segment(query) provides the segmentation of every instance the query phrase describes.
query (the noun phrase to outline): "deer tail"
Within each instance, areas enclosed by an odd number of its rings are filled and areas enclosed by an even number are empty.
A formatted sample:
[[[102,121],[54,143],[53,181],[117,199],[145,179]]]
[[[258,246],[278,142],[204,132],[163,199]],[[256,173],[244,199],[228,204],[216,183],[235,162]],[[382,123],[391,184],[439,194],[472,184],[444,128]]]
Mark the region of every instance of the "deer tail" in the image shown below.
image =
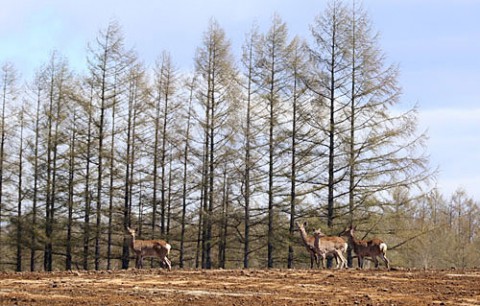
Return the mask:
[[[380,247],[380,251],[384,254],[386,253],[387,249],[387,245],[386,243],[382,243],[378,246]]]

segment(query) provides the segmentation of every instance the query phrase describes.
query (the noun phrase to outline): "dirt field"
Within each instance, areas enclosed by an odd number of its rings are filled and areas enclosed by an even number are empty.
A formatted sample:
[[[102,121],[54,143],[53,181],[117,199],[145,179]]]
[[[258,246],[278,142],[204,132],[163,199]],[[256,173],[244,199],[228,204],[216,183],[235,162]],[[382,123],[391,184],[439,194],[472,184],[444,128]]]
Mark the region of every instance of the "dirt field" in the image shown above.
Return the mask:
[[[480,305],[480,271],[399,271],[369,270],[361,271],[352,269],[343,271],[325,270],[225,270],[197,271],[132,270],[122,271],[33,273],[0,273],[0,305]]]

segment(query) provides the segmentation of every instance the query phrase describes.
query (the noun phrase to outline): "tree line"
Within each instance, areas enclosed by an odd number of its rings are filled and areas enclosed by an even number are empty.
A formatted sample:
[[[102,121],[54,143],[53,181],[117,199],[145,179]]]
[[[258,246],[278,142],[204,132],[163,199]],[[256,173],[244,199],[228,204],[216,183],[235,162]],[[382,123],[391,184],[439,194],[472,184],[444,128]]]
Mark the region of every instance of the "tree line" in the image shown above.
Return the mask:
[[[419,250],[437,248],[438,231],[445,231],[440,239],[452,238],[464,247],[463,266],[479,264],[468,250],[478,247],[478,204],[460,192],[455,195],[455,207],[428,188],[432,174],[425,151],[426,135],[417,130],[416,108],[403,111],[398,106],[401,95],[397,66],[388,64],[368,15],[361,7],[350,7],[339,1],[331,1],[311,24],[311,37],[291,36],[285,22],[275,14],[267,31],[261,32],[255,25],[247,34],[237,57],[224,30],[215,20],[211,20],[195,53],[193,71],[181,73],[168,51],[161,52],[152,69],[148,69],[134,50],[126,46],[120,24],[112,20],[89,44],[85,73],[75,73],[58,51],[53,52],[47,62],[38,67],[34,77],[22,86],[14,64],[6,63],[1,68],[0,207],[0,269],[22,271],[66,269],[128,269],[132,257],[126,227],[136,228],[138,236],[144,239],[166,239],[172,246],[171,258],[173,265],[181,268],[284,267],[302,267],[307,261],[294,222],[302,218],[334,235],[345,225],[358,224],[366,234],[379,234],[398,251],[392,262],[412,266],[441,266],[459,264],[448,252],[435,260]],[[149,264],[154,267],[160,264],[152,260]]]

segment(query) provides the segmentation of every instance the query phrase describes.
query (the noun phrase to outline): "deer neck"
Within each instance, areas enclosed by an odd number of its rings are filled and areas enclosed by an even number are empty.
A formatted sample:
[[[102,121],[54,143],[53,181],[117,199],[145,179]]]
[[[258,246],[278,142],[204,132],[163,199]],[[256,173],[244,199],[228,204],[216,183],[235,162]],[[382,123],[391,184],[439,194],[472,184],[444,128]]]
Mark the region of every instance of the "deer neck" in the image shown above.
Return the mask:
[[[130,245],[131,243],[131,247],[134,251],[135,249],[135,236],[133,235],[131,235],[131,241]]]
[[[355,237],[351,232],[348,236],[349,243],[355,248],[360,244],[360,241],[357,239]]]
[[[305,245],[309,245],[308,236],[304,228],[300,228],[300,231],[302,239]]]
[[[314,245],[316,249],[318,247],[320,243],[320,236],[318,235],[314,235]]]

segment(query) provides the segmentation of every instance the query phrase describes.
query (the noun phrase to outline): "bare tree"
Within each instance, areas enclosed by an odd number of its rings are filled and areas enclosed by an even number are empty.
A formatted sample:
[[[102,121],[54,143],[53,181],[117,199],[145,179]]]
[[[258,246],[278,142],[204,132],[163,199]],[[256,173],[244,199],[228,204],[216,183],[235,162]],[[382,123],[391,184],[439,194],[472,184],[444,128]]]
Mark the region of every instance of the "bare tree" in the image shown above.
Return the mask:
[[[8,125],[6,121],[8,117],[7,108],[13,104],[16,99],[18,94],[17,89],[17,80],[18,76],[13,64],[6,62],[8,63],[3,64],[1,68],[0,82],[1,90],[0,121],[1,119],[0,128],[0,200],[0,242],[2,237],[2,231],[3,217],[6,207],[4,200],[5,189],[4,182],[6,177],[5,173],[7,162],[6,150],[5,146],[7,141],[7,134]]]
[[[41,107],[41,98],[43,89],[41,73],[37,73],[33,84],[36,101],[36,108],[34,120],[34,136],[33,170],[32,205],[31,233],[30,240],[30,271],[36,271],[36,262],[35,262],[37,246],[37,228],[38,206],[39,175],[39,150],[40,128],[40,122],[42,121],[40,109]]]
[[[84,208],[83,233],[83,253],[82,266],[84,270],[89,270],[89,258],[91,227],[90,221],[91,213],[91,208],[93,197],[91,187],[92,172],[91,165],[93,157],[93,147],[94,143],[93,134],[94,115],[93,98],[93,84],[91,80],[87,80],[86,83],[87,90],[86,90],[88,101],[82,104],[87,119],[86,134],[81,136],[86,137],[84,146],[85,148],[84,158],[85,162],[84,175],[84,199],[83,199],[85,207]]]
[[[167,158],[169,147],[170,137],[168,133],[174,113],[175,107],[171,98],[175,95],[177,78],[176,71],[169,53],[164,51],[161,56],[157,61],[155,72],[155,83],[154,87],[155,93],[155,124],[153,172],[153,190],[152,201],[153,206],[152,239],[155,239],[157,207],[157,190],[160,189],[160,235],[164,238],[166,234],[167,210],[167,195],[168,191],[167,184],[168,175],[167,170]],[[158,177],[160,177],[160,185],[158,188]],[[160,175],[158,175],[158,167],[160,167]]]
[[[291,127],[289,131],[290,135],[290,153],[291,161],[289,177],[290,177],[290,201],[289,216],[290,220],[289,229],[289,240],[287,266],[289,268],[293,268],[294,250],[292,243],[294,235],[295,225],[295,218],[296,218],[299,199],[297,197],[298,187],[297,189],[298,182],[297,177],[302,175],[298,172],[308,172],[302,169],[306,169],[308,164],[305,157],[309,151],[303,144],[301,140],[308,137],[307,132],[303,126],[305,122],[302,115],[305,107],[304,103],[306,88],[302,81],[305,71],[307,67],[306,62],[306,56],[301,39],[299,37],[295,37],[288,47],[289,51],[288,62],[289,78],[288,87],[291,103]]]
[[[386,65],[386,61],[378,46],[378,36],[372,34],[369,18],[362,8],[354,6],[350,12],[349,25],[349,55],[350,87],[347,92],[350,105],[346,110],[349,133],[343,139],[346,143],[345,149],[348,157],[348,198],[349,222],[352,224],[356,218],[364,218],[356,214],[357,208],[361,208],[365,213],[365,203],[381,193],[389,192],[393,194],[396,189],[405,186],[420,189],[432,173],[427,168],[427,159],[422,151],[426,137],[423,133],[418,133],[416,129],[417,121],[415,108],[402,112],[392,110],[398,104],[401,93],[398,83],[398,68],[394,65]]]
[[[46,237],[44,255],[44,269],[47,271],[52,271],[53,263],[54,242],[56,233],[54,229],[56,221],[55,213],[57,212],[57,201],[60,197],[58,190],[63,182],[60,178],[59,165],[63,163],[62,158],[59,153],[59,147],[63,139],[63,123],[65,119],[65,106],[68,100],[69,85],[68,82],[71,78],[71,74],[64,59],[54,52],[51,57],[43,72],[45,75],[46,101],[46,123],[44,128],[46,136],[45,143],[46,159],[43,164],[46,170],[45,195],[45,235]]]
[[[244,248],[243,255],[243,267],[248,269],[251,250],[251,210],[253,199],[253,191],[259,180],[258,162],[260,158],[255,150],[259,145],[259,136],[262,129],[259,125],[261,115],[260,114],[263,108],[259,107],[258,98],[259,93],[258,76],[256,67],[260,60],[258,51],[261,37],[255,25],[246,37],[243,47],[243,52],[241,61],[243,68],[243,93],[242,97],[245,101],[242,109],[244,117],[242,121],[242,136],[244,156],[242,162],[243,170],[239,171],[242,178],[241,194],[243,199],[244,211],[243,224],[244,222],[243,239]]]
[[[128,100],[126,119],[125,136],[125,154],[123,158],[125,161],[124,192],[123,204],[123,223],[126,229],[131,225],[133,199],[134,193],[134,186],[142,184],[135,179],[136,175],[135,171],[138,143],[137,128],[143,120],[140,113],[143,113],[142,105],[147,105],[148,95],[146,91],[145,68],[140,64],[136,64],[131,67],[128,74],[128,88],[127,92]],[[128,241],[125,236],[123,241],[122,264],[122,268],[128,268],[129,258]],[[139,208],[139,218],[142,218],[143,211]],[[138,233],[141,234],[141,226]]]
[[[199,78],[198,80],[201,104],[205,111],[205,121],[201,123],[205,137],[204,165],[203,194],[204,208],[203,241],[205,245],[203,249],[203,268],[212,268],[212,240],[213,214],[218,192],[216,185],[217,166],[225,161],[224,149],[228,147],[228,142],[233,124],[229,121],[235,105],[235,92],[237,84],[236,71],[233,64],[233,57],[230,50],[230,42],[226,39],[224,30],[216,22],[211,20],[208,31],[204,35],[203,46],[197,50],[196,63],[196,72]]]
[[[184,267],[185,248],[185,244],[186,222],[187,206],[188,186],[189,179],[188,178],[188,168],[190,152],[191,130],[192,125],[193,107],[194,90],[195,88],[196,78],[192,76],[192,80],[185,85],[189,89],[188,108],[186,115],[186,119],[185,134],[183,146],[183,159],[182,196],[182,202],[181,223],[179,264],[180,268]]]
[[[320,178],[325,181],[319,183],[327,187],[327,198],[326,217],[328,227],[332,227],[335,215],[335,191],[345,175],[345,165],[340,163],[342,158],[339,149],[342,130],[340,126],[346,119],[342,115],[346,105],[342,102],[345,94],[342,89],[347,85],[347,64],[346,59],[348,38],[346,30],[347,10],[342,1],[332,0],[323,14],[319,15],[311,27],[313,42],[309,49],[312,66],[312,73],[306,80],[309,89],[314,93],[316,102],[324,106],[328,120],[322,120],[323,112],[312,122],[315,127],[323,131],[326,137],[326,141],[320,143],[325,149],[327,157],[326,177],[320,174]]]
[[[74,217],[73,218],[74,208],[74,202],[75,168],[77,133],[77,114],[75,109],[73,109],[70,132],[71,132],[69,142],[68,165],[68,183],[67,196],[67,224],[66,247],[66,255],[65,270],[72,270],[72,236]]]
[[[274,262],[274,254],[275,226],[274,222],[275,216],[278,212],[276,209],[275,196],[278,191],[275,186],[275,169],[281,168],[276,163],[280,140],[279,134],[277,130],[279,129],[284,111],[282,92],[285,89],[287,68],[286,62],[287,44],[287,26],[278,15],[275,15],[269,30],[262,38],[257,51],[262,56],[259,65],[259,80],[266,107],[266,113],[264,117],[267,125],[267,164],[268,179],[267,186],[268,203],[267,212],[268,223],[267,242],[267,264],[268,268],[273,268]]]
[[[107,153],[104,143],[106,139],[107,124],[106,119],[107,114],[111,109],[115,102],[115,98],[118,93],[115,85],[118,80],[118,75],[124,71],[129,65],[131,61],[131,54],[124,50],[123,35],[117,22],[111,21],[104,31],[100,31],[95,45],[89,45],[89,52],[88,61],[94,95],[93,104],[96,110],[97,117],[95,119],[97,150],[96,155],[97,159],[96,164],[97,179],[96,186],[96,216],[95,239],[95,270],[100,269],[100,243],[102,231],[102,208],[104,189],[103,191],[105,160]]]
[[[24,148],[25,144],[24,137],[24,129],[26,124],[25,115],[26,112],[25,105],[22,105],[18,112],[18,124],[20,129],[19,134],[18,162],[18,166],[17,197],[17,214],[16,218],[17,226],[17,239],[16,246],[17,250],[16,255],[16,272],[22,272],[23,250],[24,222],[24,218],[22,213],[24,208],[23,207],[24,193],[25,193],[23,184],[24,178],[23,174],[24,170]]]

